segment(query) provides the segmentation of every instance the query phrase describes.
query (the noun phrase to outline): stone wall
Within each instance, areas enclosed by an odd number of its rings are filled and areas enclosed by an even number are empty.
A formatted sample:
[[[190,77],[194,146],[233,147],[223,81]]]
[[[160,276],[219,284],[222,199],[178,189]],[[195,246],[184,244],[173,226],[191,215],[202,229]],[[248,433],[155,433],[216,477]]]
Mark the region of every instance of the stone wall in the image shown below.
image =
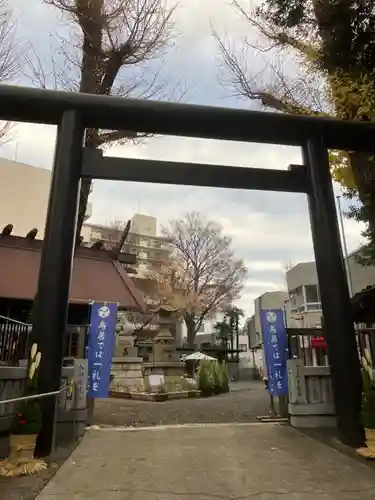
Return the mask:
[[[27,366],[18,366],[14,367],[8,366],[0,366],[0,401],[22,397],[24,394],[27,378]],[[8,456],[9,435],[11,426],[16,410],[16,403],[9,403],[7,404],[0,404],[0,459]]]

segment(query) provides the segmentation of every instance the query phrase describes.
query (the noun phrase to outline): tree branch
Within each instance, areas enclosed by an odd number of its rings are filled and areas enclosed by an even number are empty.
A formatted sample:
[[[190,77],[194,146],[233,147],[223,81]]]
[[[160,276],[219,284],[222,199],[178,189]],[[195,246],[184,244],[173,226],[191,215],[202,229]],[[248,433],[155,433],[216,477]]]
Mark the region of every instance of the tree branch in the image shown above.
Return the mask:
[[[18,76],[24,60],[24,49],[16,38],[16,32],[17,24],[12,18],[12,12],[7,1],[8,0],[0,0],[0,83],[3,84],[13,83]],[[9,132],[14,128],[15,124],[8,122],[0,122],[0,144],[3,144],[12,140],[13,136]]]

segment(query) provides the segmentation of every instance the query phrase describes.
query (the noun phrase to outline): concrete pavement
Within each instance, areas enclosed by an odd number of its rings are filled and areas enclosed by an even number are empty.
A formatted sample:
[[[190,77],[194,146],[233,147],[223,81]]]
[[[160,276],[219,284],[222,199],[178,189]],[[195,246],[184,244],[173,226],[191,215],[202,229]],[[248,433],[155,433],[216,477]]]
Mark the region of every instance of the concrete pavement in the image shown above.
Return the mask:
[[[371,500],[375,498],[375,477],[373,469],[330,448],[286,425],[264,424],[200,424],[181,426],[170,426],[141,429],[119,429],[111,428],[88,432],[80,445],[38,496],[38,500],[226,500],[274,500],[279,498],[289,500]]]

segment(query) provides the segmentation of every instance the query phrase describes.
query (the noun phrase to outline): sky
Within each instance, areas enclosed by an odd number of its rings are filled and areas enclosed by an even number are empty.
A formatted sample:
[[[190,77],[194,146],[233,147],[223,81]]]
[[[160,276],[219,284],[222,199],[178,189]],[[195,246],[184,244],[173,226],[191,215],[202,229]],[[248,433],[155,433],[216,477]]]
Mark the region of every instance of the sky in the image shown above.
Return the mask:
[[[244,260],[248,268],[248,277],[238,304],[248,314],[252,313],[254,299],[267,291],[285,289],[285,267],[299,262],[313,260],[313,250],[305,195],[264,192],[101,181],[95,181],[91,199],[93,210],[91,222],[104,224],[116,220],[127,220],[136,212],[157,216],[160,225],[166,225],[171,218],[178,218],[191,211],[199,211],[208,219],[222,224],[224,234],[232,237],[235,254]],[[227,0],[182,0],[175,14],[175,30],[178,34],[162,59],[151,62],[141,70],[151,75],[156,70],[170,82],[166,93],[178,83],[176,94],[183,85],[187,90],[183,97],[183,102],[250,109],[260,109],[256,103],[233,96],[233,90],[221,84],[222,70],[218,48],[212,36],[212,28],[232,43],[239,43],[241,39],[256,40],[259,35],[240,18]],[[130,157],[275,169],[287,169],[288,165],[301,163],[300,148],[187,138],[157,136],[121,146],[107,147],[105,155]],[[12,0],[22,43],[27,46],[30,59],[36,54],[48,70],[51,59],[51,51],[58,54],[58,41],[69,29],[57,11],[40,0]],[[15,140],[0,147],[0,155],[46,169],[52,168],[56,128],[40,125],[18,124],[15,130]],[[361,226],[353,221],[344,220],[345,232],[349,251],[356,249],[361,243]],[[256,53],[250,53],[246,65],[257,75],[265,61]],[[296,68],[290,58],[284,58],[281,63],[285,72],[291,76]],[[32,85],[30,78],[20,75],[19,84]],[[339,187],[335,186],[335,194],[340,194]]]

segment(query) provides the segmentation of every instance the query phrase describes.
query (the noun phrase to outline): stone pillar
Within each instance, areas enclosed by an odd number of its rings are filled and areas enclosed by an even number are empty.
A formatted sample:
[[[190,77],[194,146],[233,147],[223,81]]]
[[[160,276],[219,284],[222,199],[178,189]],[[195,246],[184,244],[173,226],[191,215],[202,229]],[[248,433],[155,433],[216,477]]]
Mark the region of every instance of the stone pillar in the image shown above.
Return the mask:
[[[78,438],[83,436],[87,418],[87,394],[88,372],[88,359],[77,359],[71,361],[72,365],[63,367],[62,374],[61,386],[69,386],[68,390],[63,392],[59,395],[57,415],[55,444],[57,445],[72,442]]]
[[[331,379],[330,367],[326,366],[304,366],[303,359],[288,359],[288,377],[289,399],[288,407],[291,425],[297,428],[330,427],[336,427],[337,421]]]

